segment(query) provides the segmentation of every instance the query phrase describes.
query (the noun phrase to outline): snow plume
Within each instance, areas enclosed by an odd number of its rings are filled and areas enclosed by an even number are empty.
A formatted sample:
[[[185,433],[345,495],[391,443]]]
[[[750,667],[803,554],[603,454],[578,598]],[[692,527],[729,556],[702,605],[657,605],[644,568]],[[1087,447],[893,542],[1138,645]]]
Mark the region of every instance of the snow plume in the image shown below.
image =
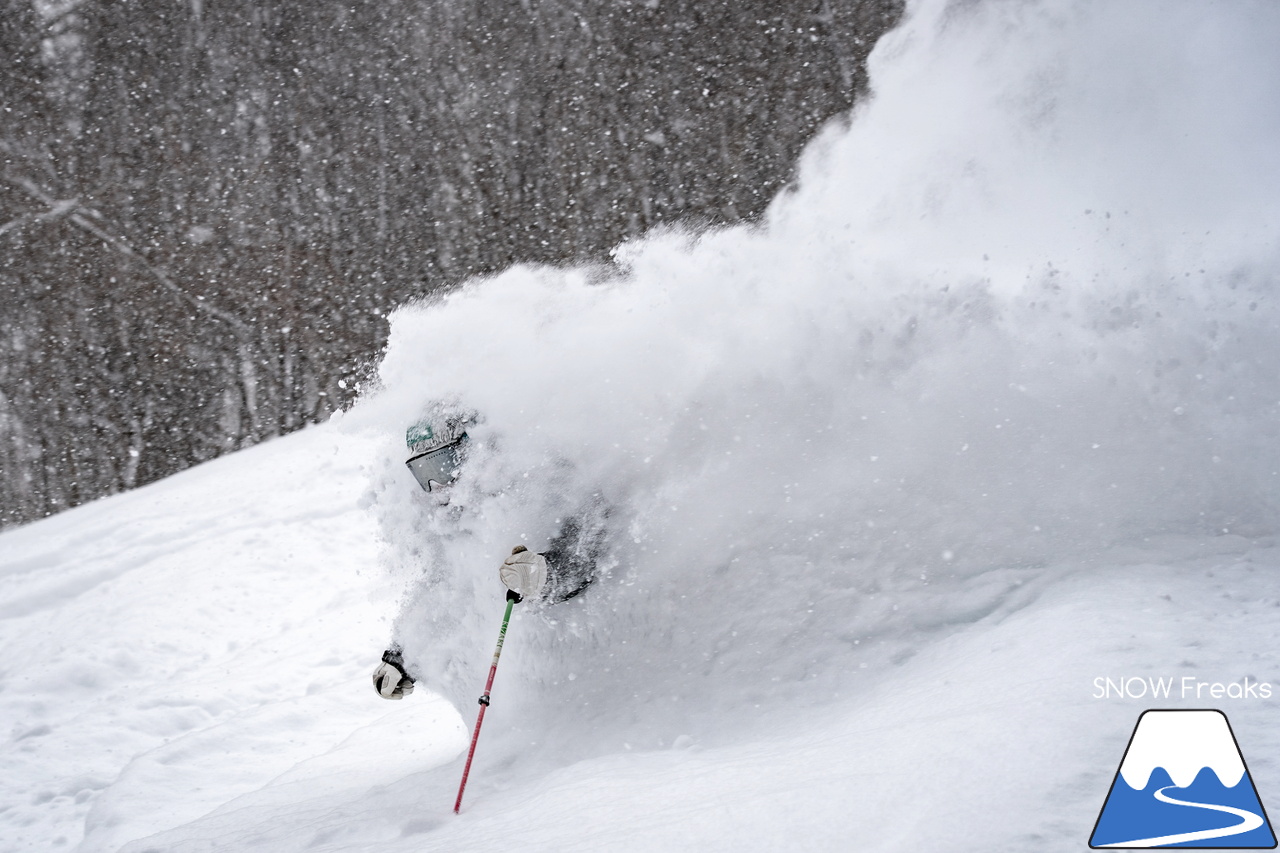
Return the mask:
[[[714,737],[716,715],[730,707],[790,712],[848,689],[867,663],[911,654],[896,638],[904,625],[945,627],[1020,604],[1041,563],[1169,530],[1273,532],[1280,494],[1280,314],[1275,285],[1280,209],[1280,9],[1273,4],[920,2],[872,54],[872,96],[845,124],[828,128],[805,155],[797,188],[778,199],[761,225],[699,234],[672,231],[619,249],[614,269],[517,269],[396,313],[379,387],[346,420],[385,431],[384,467],[371,494],[383,521],[389,564],[409,590],[396,631],[429,684],[474,701],[503,607],[495,567],[514,543],[541,548],[562,518],[599,491],[612,506],[611,573],[580,599],[516,620],[497,687],[531,722],[560,717],[578,743],[594,721],[653,746],[682,735]],[[403,471],[402,427],[437,403],[478,412],[473,456],[449,506],[440,507]]]

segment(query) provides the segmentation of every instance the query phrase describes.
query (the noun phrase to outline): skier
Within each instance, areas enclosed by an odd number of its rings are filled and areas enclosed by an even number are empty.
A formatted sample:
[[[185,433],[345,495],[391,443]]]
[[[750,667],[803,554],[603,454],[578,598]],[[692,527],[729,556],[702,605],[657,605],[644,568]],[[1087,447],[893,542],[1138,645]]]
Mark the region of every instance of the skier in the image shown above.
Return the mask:
[[[537,554],[518,544],[499,568],[499,579],[507,588],[507,600],[547,604],[561,603],[579,594],[595,580],[598,561],[604,550],[606,506],[598,499],[565,521],[545,551]],[[446,489],[455,482],[461,471],[469,441],[464,426],[475,419],[454,417],[434,422],[426,420],[411,426],[405,435],[410,454],[406,464],[424,490]],[[373,683],[378,693],[386,699],[400,699],[412,692],[415,682],[405,666],[402,649],[394,645],[383,653],[382,660],[373,673]]]

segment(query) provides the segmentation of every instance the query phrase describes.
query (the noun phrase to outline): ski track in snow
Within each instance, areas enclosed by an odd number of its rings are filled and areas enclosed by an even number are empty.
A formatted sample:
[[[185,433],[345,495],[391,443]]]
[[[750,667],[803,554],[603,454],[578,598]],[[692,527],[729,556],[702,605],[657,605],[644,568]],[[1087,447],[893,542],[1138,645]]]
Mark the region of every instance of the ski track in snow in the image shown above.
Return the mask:
[[[378,385],[335,421],[0,535],[0,852],[134,853],[216,851],[700,851],[1082,850],[1144,700],[1093,699],[1097,676],[1279,682],[1280,300],[1276,300],[1280,206],[1280,9],[1272,4],[920,1],[871,56],[872,99],[822,133],[804,156],[798,182],[759,225],[694,235],[671,230],[620,249],[613,270],[514,270],[396,314]],[[503,605],[495,567],[516,541],[540,548],[565,516],[600,493],[612,504],[610,572],[585,594],[554,609],[516,608],[461,816],[450,811]],[[419,491],[403,466],[403,427],[438,402],[479,412],[472,455],[447,507]],[[1263,801],[1280,788],[1280,731],[1269,723],[1274,700],[1232,701],[1228,711]],[[410,699],[390,705],[373,694],[368,674],[392,637],[424,683]]]

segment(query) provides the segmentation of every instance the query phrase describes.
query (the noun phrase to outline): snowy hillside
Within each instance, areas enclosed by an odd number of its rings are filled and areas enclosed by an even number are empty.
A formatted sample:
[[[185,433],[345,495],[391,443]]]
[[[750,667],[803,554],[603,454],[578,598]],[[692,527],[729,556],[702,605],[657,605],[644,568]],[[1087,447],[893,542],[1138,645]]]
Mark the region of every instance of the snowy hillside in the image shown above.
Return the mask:
[[[1229,716],[1264,805],[1280,795],[1273,699],[1217,697],[1202,684],[1279,683],[1280,313],[1275,282],[1280,265],[1280,12],[1273,5],[920,3],[872,55],[873,101],[811,145],[797,190],[778,199],[762,227],[696,235],[669,233],[619,250],[614,270],[518,270],[397,314],[377,387],[335,422],[0,536],[0,718],[4,725],[0,850],[160,851],[755,850],[1082,850],[1139,713],[1147,707],[1221,707]],[[609,504],[609,573],[583,595],[554,608],[517,607],[461,816],[451,812],[467,736],[503,609],[495,568],[514,543],[543,548],[563,518],[598,495]],[[478,413],[471,457],[447,505],[420,491],[404,467],[403,427],[438,405]],[[423,687],[400,704],[379,700],[368,683],[380,651],[394,639]],[[1169,698],[1097,696],[1104,679],[1175,678]]]

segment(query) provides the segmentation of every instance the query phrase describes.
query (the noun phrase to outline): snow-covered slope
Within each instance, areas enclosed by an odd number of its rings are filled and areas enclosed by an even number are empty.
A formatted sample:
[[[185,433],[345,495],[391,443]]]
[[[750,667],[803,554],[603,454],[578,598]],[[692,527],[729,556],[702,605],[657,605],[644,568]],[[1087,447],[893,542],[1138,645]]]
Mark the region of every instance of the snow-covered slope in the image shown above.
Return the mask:
[[[638,718],[656,732],[682,732],[697,695],[637,703],[632,693],[614,698],[614,720],[566,715],[532,742],[514,731],[528,708],[510,696],[519,669],[504,661],[464,813],[450,814],[465,737],[463,721],[444,703],[420,692],[396,706],[376,698],[367,679],[399,592],[369,568],[375,533],[358,497],[369,446],[329,426],[238,455],[151,487],[4,535],[3,715],[5,730],[1,850],[448,851],[498,845],[514,850],[789,850],[821,845],[860,850],[1081,850],[1144,701],[1094,700],[1093,678],[1190,674],[1206,680],[1280,679],[1275,653],[1280,635],[1279,550],[1267,540],[1177,538],[1037,569],[1010,605],[948,626],[904,624],[892,644],[916,654],[894,662],[852,649],[842,657],[852,685],[823,704],[766,695],[771,680],[744,666],[739,678],[758,687],[760,701],[725,711],[718,723],[666,741],[637,737]],[[1263,800],[1280,788],[1274,708],[1257,701],[1227,704]],[[508,652],[528,642],[532,621],[514,624]],[[565,745],[584,739],[596,753],[579,761]],[[710,602],[689,606],[698,618],[710,618]]]
[[[0,850],[462,850],[494,845],[520,850],[1063,850],[1083,847],[1138,713],[1147,706],[1204,707],[1195,697],[1095,698],[1095,678],[1191,676],[1203,682],[1280,681],[1274,649],[1280,629],[1276,512],[1280,507],[1280,308],[1275,297],[1280,225],[1280,11],[1271,5],[921,3],[873,54],[874,99],[811,146],[797,190],[778,199],[765,225],[697,236],[673,233],[620,249],[617,270],[516,270],[396,315],[378,387],[337,421],[0,537],[0,712],[4,725]],[[584,595],[549,611],[517,610],[462,815],[451,815],[462,751],[503,608],[495,566],[517,541],[541,547],[564,516],[599,492],[611,504],[611,572]],[[472,457],[447,507],[419,491],[403,467],[403,427],[436,402],[479,412]],[[1250,698],[1226,706],[1263,800],[1280,788],[1270,701]],[[395,705],[374,696],[367,673],[394,637],[426,688]]]

